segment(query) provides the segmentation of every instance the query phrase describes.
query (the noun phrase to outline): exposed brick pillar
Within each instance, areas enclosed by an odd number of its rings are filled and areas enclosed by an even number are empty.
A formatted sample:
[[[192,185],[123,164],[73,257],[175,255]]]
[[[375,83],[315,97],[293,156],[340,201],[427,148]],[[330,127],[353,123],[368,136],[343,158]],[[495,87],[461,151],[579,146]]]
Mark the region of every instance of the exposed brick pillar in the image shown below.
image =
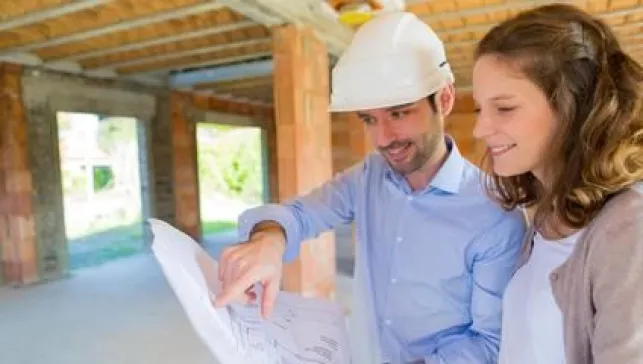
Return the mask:
[[[200,219],[196,139],[196,125],[188,118],[187,111],[192,103],[190,96],[174,92],[170,97],[170,109],[172,129],[173,173],[173,180],[175,215],[175,226],[195,239],[200,239]]]
[[[22,67],[9,64],[0,64],[0,214],[0,234],[1,272],[3,277],[0,281],[13,284],[25,284],[34,282],[38,280],[36,241],[32,201],[33,190],[31,174],[28,161],[27,126],[24,107],[22,100]]]
[[[150,127],[150,135],[151,141],[148,145],[151,164],[149,166],[152,197],[152,216],[174,225],[175,223],[174,191],[172,133],[172,120],[170,110],[170,95],[168,94],[158,95],[156,103],[156,113]]]
[[[279,186],[279,197],[282,201],[307,192],[332,178],[330,115],[327,111],[329,99],[329,75],[327,49],[325,44],[315,37],[310,28],[287,25],[273,29],[274,86]],[[300,257],[296,262],[287,265],[284,269],[283,290],[298,292],[306,296],[333,297],[335,289],[335,258],[334,235],[331,231],[302,245]]]

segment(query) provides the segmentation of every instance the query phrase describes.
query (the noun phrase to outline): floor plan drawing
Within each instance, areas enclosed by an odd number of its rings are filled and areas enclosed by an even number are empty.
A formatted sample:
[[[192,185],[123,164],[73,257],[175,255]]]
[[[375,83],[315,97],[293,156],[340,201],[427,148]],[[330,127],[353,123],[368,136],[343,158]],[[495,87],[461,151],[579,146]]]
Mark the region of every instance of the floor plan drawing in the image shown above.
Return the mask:
[[[219,292],[218,263],[211,257],[191,238],[164,222],[151,218],[150,222],[154,236],[152,249],[168,281],[196,332],[217,359],[224,364],[350,364],[350,354],[343,310],[338,304],[322,299],[305,298],[294,293],[282,292],[278,294],[273,312],[266,320],[260,316],[259,302],[248,304],[231,304],[224,308],[214,308],[212,301]]]

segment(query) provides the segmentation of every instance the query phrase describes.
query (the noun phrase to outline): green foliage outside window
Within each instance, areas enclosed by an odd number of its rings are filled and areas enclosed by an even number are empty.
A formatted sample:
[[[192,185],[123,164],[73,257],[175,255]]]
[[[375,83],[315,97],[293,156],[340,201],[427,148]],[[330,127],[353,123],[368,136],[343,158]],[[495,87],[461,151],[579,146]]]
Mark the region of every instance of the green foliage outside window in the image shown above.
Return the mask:
[[[230,198],[237,198],[249,202],[261,202],[263,188],[262,143],[261,130],[257,128],[242,128],[211,124],[200,124],[198,129],[198,160],[200,185],[216,191]]]

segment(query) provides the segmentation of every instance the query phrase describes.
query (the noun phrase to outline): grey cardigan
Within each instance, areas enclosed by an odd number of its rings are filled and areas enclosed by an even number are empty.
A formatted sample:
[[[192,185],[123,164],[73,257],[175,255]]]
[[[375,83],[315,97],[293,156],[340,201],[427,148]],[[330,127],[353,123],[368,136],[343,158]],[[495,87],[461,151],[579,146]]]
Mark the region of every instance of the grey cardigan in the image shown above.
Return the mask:
[[[567,364],[643,364],[643,184],[639,184],[612,198],[586,228],[577,242],[573,252],[565,263],[553,271],[549,278],[555,300],[562,312],[563,318],[564,341]],[[530,227],[525,238],[524,251],[519,267],[525,263],[531,253],[534,231]]]

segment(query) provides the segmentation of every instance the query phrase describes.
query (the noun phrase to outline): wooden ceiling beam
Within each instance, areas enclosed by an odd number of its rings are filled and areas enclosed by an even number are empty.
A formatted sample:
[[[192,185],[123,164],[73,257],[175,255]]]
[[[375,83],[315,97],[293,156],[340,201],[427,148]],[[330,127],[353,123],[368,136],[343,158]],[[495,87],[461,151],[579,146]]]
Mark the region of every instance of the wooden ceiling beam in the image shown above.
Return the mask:
[[[114,0],[73,0],[72,2],[54,7],[46,8],[42,10],[25,14],[24,15],[8,19],[0,22],[0,32],[42,22],[46,20],[62,16],[87,9],[108,3]]]
[[[310,26],[318,37],[327,43],[330,53],[334,55],[340,55],[348,45],[355,32],[330,15],[329,10],[323,7],[328,3],[317,0],[300,0],[294,1],[272,0],[219,0],[219,3],[224,4],[233,10],[268,27],[278,26],[287,23]]]
[[[74,42],[79,42],[110,33],[123,31],[138,27],[179,18],[200,13],[219,9],[225,6],[219,2],[209,1],[208,2],[187,6],[177,9],[173,9],[158,13],[123,22],[118,22],[102,27],[85,31],[81,31],[74,33],[62,36],[7,48],[0,50],[0,56],[18,53],[30,52],[37,49],[57,46]]]
[[[180,52],[176,52],[164,54],[153,54],[149,56],[135,59],[118,62],[96,68],[96,69],[113,70],[124,67],[128,67],[147,63],[151,63],[187,57],[222,51],[230,49],[269,43],[273,40],[269,37],[263,37],[265,38],[251,39],[236,42],[226,43],[208,47],[203,47]]]
[[[202,83],[195,85],[194,89],[201,89],[232,90],[243,89],[266,86],[271,86],[273,81],[271,75],[264,76],[253,76],[245,78],[232,80],[218,81],[214,82]]]
[[[213,59],[208,61],[199,62],[184,64],[178,67],[177,66],[157,68],[150,70],[132,72],[131,75],[140,75],[159,76],[178,69],[194,69],[198,68],[219,66],[241,62],[245,62],[272,56],[272,52],[258,52],[260,53],[255,53],[229,57]]]
[[[253,77],[258,77],[267,75],[273,73],[273,64],[272,60],[266,60],[264,61],[242,63],[226,66],[181,73],[171,76],[169,82],[171,86],[178,87],[193,86],[202,83],[211,83]]]
[[[230,32],[247,28],[257,26],[256,22],[246,20],[229,24],[192,31],[144,41],[121,45],[117,47],[107,48],[89,52],[86,52],[75,55],[50,60],[50,62],[65,61],[77,61],[94,58],[151,47],[170,43],[174,43],[196,38],[208,36]]]

